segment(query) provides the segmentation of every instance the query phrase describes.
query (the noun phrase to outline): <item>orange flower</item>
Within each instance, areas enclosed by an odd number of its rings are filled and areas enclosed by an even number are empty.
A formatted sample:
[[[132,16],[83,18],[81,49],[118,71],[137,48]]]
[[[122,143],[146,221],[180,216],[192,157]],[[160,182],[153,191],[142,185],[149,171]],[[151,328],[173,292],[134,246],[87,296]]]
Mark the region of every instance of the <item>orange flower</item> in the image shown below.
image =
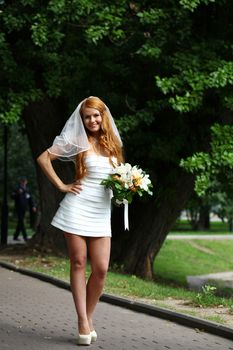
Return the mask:
[[[142,180],[141,182],[141,178],[136,179],[134,180],[134,184],[136,187],[140,187]]]

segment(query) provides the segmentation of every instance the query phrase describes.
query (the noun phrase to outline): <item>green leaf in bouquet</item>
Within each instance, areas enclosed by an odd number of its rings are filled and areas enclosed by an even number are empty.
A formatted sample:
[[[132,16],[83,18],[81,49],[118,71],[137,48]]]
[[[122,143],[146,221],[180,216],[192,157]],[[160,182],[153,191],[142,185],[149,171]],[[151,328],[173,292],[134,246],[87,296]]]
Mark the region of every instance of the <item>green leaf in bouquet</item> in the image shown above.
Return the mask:
[[[120,191],[122,189],[122,185],[116,182],[114,184],[115,188],[119,189]]]

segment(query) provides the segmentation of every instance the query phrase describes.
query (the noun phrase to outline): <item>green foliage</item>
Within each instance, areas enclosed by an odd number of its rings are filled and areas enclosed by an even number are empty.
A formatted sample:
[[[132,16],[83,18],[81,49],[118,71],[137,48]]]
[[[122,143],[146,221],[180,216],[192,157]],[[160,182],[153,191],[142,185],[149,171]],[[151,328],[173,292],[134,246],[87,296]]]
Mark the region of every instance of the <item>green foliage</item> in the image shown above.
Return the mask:
[[[181,166],[185,168],[186,170],[196,174],[195,190],[199,196],[203,196],[209,188],[213,187],[219,187],[219,183],[223,182],[223,187],[226,192],[233,191],[233,180],[232,176],[233,162],[233,126],[229,125],[222,125],[216,124],[211,127],[212,134],[211,149],[209,153],[200,152],[196,153],[192,156],[184,160],[181,160]]]
[[[20,120],[24,107],[30,102],[36,101],[42,97],[42,94],[40,90],[28,90],[27,93],[18,93],[18,94],[11,91],[8,92],[8,101],[10,108],[9,110],[5,110],[5,112],[4,113],[0,113],[0,121],[5,123],[6,124],[13,124]]]
[[[167,18],[166,17],[165,11],[161,10],[163,9],[155,8],[150,8],[152,9],[141,11],[143,12],[138,12],[137,15],[139,17],[140,21],[140,23],[144,25],[147,24],[151,24],[155,25],[161,22],[159,21]]]
[[[42,47],[44,44],[48,42],[49,38],[48,39],[48,35],[47,18],[42,15],[39,14],[33,17],[33,23],[31,27],[32,35],[32,39],[35,44]]]
[[[201,307],[204,305],[206,306],[213,305],[215,300],[214,296],[217,289],[215,286],[209,285],[205,285],[202,287],[202,291],[201,293],[197,293],[195,300],[194,298],[194,303],[199,306]]]
[[[215,205],[213,207],[212,212],[215,213],[224,223],[225,221],[228,223],[229,229],[231,232],[233,229],[233,202],[232,193],[230,192],[227,193],[225,192],[216,191],[212,196],[213,200],[215,201]]]
[[[21,97],[17,95],[11,94],[13,95],[9,96],[10,104],[10,110],[5,112],[6,113],[0,113],[0,120],[5,122],[6,123],[12,123],[18,121],[21,116],[23,108],[25,104],[24,102],[24,98]]]
[[[181,0],[179,1],[182,6],[187,9],[191,11],[193,11],[202,3],[206,5],[207,5],[212,2],[214,2],[217,0]]]
[[[62,77],[68,73],[70,61],[76,56],[73,63],[80,67],[84,68],[84,60],[89,66],[89,60],[99,52],[104,52],[104,61],[110,56],[109,63],[114,70],[115,44],[117,48],[117,55],[127,69],[131,66],[132,73],[124,75],[125,82],[133,78],[137,69],[148,60],[148,71],[151,67],[150,76],[156,78],[156,86],[151,85],[148,97],[148,102],[157,94],[156,87],[168,96],[163,100],[167,103],[163,107],[171,107],[177,112],[185,113],[194,111],[202,106],[206,91],[210,89],[220,89],[232,85],[232,62],[228,58],[228,51],[232,51],[228,43],[229,33],[225,30],[220,32],[214,42],[211,30],[207,33],[196,27],[196,18],[202,18],[202,9],[198,10],[201,2],[212,11],[218,12],[218,17],[205,18],[208,27],[215,26],[219,27],[218,21],[223,18],[226,22],[228,17],[223,17],[231,6],[226,3],[205,0],[181,1],[177,4],[160,2],[152,2],[149,7],[148,1],[127,4],[122,0],[116,4],[106,1],[77,0],[73,1],[49,1],[47,5],[40,6],[37,2],[21,0],[14,4],[2,4],[2,16],[1,26],[8,42],[9,31],[16,36],[16,49],[23,45],[20,39],[21,32],[27,32],[27,38],[23,44],[27,52],[33,52],[33,64],[44,62],[45,71],[42,77],[42,91],[52,97],[62,96],[64,87]],[[18,63],[21,67],[26,63],[25,58],[19,61],[11,56],[11,45],[3,57],[9,63],[15,63],[13,76],[18,69]],[[131,98],[137,99],[139,92],[134,85],[128,84],[128,90]],[[56,58],[56,67],[51,66],[48,70],[47,60],[52,53]],[[33,73],[30,85],[38,85]],[[142,76],[137,74],[144,86],[147,82]],[[229,105],[229,95],[222,98]],[[79,55],[85,54],[85,59],[79,60]],[[186,9],[196,12],[194,17]],[[61,71],[57,73],[58,66],[62,67]],[[8,106],[12,103],[7,97]],[[81,83],[78,77],[76,85]],[[191,42],[188,49],[186,42]],[[91,45],[96,45],[96,51]],[[107,50],[110,43],[111,49]],[[156,62],[157,67],[151,62]],[[11,107],[3,108],[9,110]]]
[[[22,122],[17,124],[11,125],[8,126],[8,198],[10,201],[10,206],[13,207],[13,201],[11,201],[10,195],[20,180],[20,176],[27,176],[29,181],[29,185],[32,192],[33,196],[38,204],[38,193],[35,166],[29,145],[27,137],[25,130],[22,126]],[[0,169],[3,169],[3,154],[4,150],[3,139],[3,131],[1,127],[0,132]],[[3,174],[1,171],[0,176],[0,183],[3,183]],[[0,195],[2,192],[2,185],[0,188]]]
[[[91,24],[89,28],[85,29],[87,40],[96,44],[105,37],[111,37],[111,40],[117,42],[120,40],[125,39],[125,34],[122,28],[124,21],[125,5],[123,1],[117,6],[113,5],[104,7],[101,11],[96,12],[96,22],[100,24]]]
[[[227,96],[225,96],[224,99],[223,103],[227,109],[231,110],[232,112],[233,110],[233,96],[231,95]]]
[[[157,86],[161,89],[164,94],[172,93],[176,96],[170,97],[169,102],[174,109],[179,112],[188,112],[197,109],[202,103],[204,95],[204,91],[210,88],[222,88],[233,84],[233,62],[212,62],[213,66],[218,65],[217,69],[211,70],[207,73],[202,72],[202,68],[197,66],[197,61],[195,57],[190,57],[191,61],[191,66],[182,68],[182,76],[175,75],[175,76],[167,78],[161,78],[158,76],[155,77]],[[179,94],[183,92],[183,95]]]

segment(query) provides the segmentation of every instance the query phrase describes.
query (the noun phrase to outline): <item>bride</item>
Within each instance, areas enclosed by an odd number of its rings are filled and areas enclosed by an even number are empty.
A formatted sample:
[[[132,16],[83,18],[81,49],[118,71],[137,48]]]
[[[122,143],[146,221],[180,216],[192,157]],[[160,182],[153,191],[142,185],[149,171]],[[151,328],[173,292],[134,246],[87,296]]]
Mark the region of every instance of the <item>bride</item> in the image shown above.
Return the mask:
[[[108,268],[110,255],[111,235],[111,194],[100,182],[113,172],[114,167],[123,162],[122,142],[114,121],[108,108],[100,98],[91,96],[81,102],[66,123],[60,135],[56,137],[51,147],[40,155],[37,160],[44,173],[57,189],[66,193],[52,221],[52,225],[63,231],[68,247],[70,262],[70,278],[71,288],[78,319],[78,344],[89,345],[97,339],[97,334],[93,322],[93,313],[103,290],[105,278]],[[55,171],[51,162],[57,158],[61,160],[70,160],[75,162],[76,173],[74,182],[70,184],[64,184]],[[87,253],[89,253],[91,269],[91,273],[87,283],[85,276]]]

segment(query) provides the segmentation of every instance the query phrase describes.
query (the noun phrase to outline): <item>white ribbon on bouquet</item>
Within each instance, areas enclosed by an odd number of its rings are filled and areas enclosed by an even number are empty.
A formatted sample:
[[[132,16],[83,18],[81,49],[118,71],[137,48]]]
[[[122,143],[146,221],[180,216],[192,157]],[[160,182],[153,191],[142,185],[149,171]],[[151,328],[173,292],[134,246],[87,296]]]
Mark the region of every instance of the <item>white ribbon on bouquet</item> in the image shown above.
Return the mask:
[[[129,230],[129,226],[128,211],[128,202],[125,198],[123,201],[124,207],[124,226],[125,230]]]
[[[129,226],[128,209],[128,201],[125,199],[123,199],[123,201],[116,200],[116,203],[120,205],[123,204],[124,204],[124,228],[125,230],[129,230]],[[110,196],[111,200],[113,196],[113,192],[111,189],[110,191]]]

